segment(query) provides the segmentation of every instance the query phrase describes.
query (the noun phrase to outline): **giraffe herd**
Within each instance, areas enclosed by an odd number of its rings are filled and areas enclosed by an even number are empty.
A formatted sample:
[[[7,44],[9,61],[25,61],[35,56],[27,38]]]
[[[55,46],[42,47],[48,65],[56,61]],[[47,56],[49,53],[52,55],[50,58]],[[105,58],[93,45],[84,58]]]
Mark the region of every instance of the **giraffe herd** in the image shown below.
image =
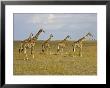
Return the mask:
[[[31,52],[30,52],[33,58],[34,58],[34,56],[35,50],[34,52],[35,48],[34,50],[35,46],[35,45],[38,39],[40,34],[43,33],[44,33],[46,32],[42,29],[40,29],[35,35],[35,36],[31,33],[29,37],[30,38],[24,39],[26,40],[21,41],[19,50],[19,54],[23,52],[24,52],[25,58],[24,60],[28,60],[28,56],[27,51],[29,48]],[[72,46],[73,52],[76,52],[76,49],[79,48],[80,49],[79,53],[80,51],[79,56],[83,57],[82,56],[82,52],[83,42],[86,38],[90,36],[91,37],[93,38],[93,36],[89,31],[88,33],[76,41],[73,42]],[[67,35],[64,39],[59,42],[58,41],[57,48],[57,54],[61,54],[66,46],[67,45],[65,45],[67,40],[72,38],[69,36],[71,35]],[[42,43],[42,53],[49,52],[49,54],[51,54],[50,50],[50,46],[49,42],[51,41],[52,37],[54,37],[51,33],[49,37],[49,38]]]

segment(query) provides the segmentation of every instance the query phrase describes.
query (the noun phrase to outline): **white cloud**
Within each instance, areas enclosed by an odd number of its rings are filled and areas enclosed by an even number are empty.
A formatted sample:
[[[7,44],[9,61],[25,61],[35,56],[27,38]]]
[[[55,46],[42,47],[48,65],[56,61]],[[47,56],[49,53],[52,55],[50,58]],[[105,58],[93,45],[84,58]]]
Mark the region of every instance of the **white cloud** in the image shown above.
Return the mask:
[[[39,23],[40,22],[40,18],[36,15],[32,15],[29,19],[29,21],[27,22],[34,23]]]
[[[49,14],[48,19],[48,23],[53,23],[55,19],[55,16],[53,14]]]
[[[29,18],[28,22],[35,24],[43,24],[47,23],[47,15],[41,14],[33,14],[35,15],[31,15]]]
[[[42,26],[43,27],[47,30],[54,30],[62,28],[64,25],[65,21],[62,21],[62,17],[61,19],[60,16],[55,14],[34,14],[33,16],[33,14],[29,17],[29,21],[28,22],[33,24],[37,24],[40,28]]]
[[[92,26],[89,25],[94,24],[92,25],[96,24],[96,16],[89,14],[31,14],[29,18],[29,22],[33,24],[38,25],[40,27],[42,26],[43,27],[47,30],[57,30],[61,29],[63,32],[63,30],[65,31],[69,31],[67,30],[72,31],[75,30],[73,31],[81,30]]]

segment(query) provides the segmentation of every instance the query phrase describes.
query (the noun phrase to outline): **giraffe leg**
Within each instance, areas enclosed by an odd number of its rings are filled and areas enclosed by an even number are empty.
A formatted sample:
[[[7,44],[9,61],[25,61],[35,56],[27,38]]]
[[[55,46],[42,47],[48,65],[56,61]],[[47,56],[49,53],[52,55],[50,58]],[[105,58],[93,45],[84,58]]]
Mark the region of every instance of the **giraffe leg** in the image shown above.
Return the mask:
[[[25,56],[24,60],[27,59],[28,61],[27,52],[26,48],[24,48],[24,52]]]
[[[80,57],[82,57],[82,46],[81,44],[80,51]]]
[[[46,46],[44,46],[43,51],[44,54],[46,54],[47,50],[46,51]]]
[[[48,49],[50,56],[51,54],[50,45],[49,47],[48,45]]]
[[[31,47],[31,54],[34,60],[34,47]]]
[[[46,55],[47,53],[47,47],[45,45],[45,51],[44,51]]]
[[[57,53],[59,53],[60,49],[58,45],[57,49]]]
[[[33,60],[34,58],[34,46],[33,48]]]
[[[75,46],[73,49],[73,52],[75,52]]]
[[[63,55],[63,46],[61,49],[61,55]]]
[[[20,45],[19,51],[19,55],[23,50],[23,49]]]
[[[19,55],[21,51],[21,46],[20,44],[19,51]]]
[[[42,51],[44,54],[44,45],[42,45]]]
[[[24,54],[25,56],[24,61],[26,58],[26,49],[24,47]]]
[[[48,46],[46,46],[46,53],[48,54],[49,53]]]
[[[33,53],[33,48],[31,46],[31,56]]]
[[[22,42],[19,49],[19,53],[22,53],[23,51],[23,46]]]
[[[19,58],[21,58],[21,54],[20,56],[21,52],[21,48],[19,48]]]
[[[80,43],[79,48],[79,56],[82,57],[82,45]]]
[[[23,48],[22,47],[21,52],[23,52]]]
[[[49,54],[51,55],[52,54],[50,44],[48,48],[49,50]]]
[[[50,55],[53,54],[50,49]]]
[[[21,51],[21,50],[19,47],[19,55]]]
[[[73,58],[75,56],[76,46],[77,45],[73,45]]]

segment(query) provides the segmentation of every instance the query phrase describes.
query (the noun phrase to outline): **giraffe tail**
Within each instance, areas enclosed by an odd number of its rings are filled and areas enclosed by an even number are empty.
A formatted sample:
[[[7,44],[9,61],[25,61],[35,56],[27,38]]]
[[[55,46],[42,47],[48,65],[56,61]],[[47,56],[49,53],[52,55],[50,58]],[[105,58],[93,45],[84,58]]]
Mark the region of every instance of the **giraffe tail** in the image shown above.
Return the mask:
[[[44,45],[42,45],[42,52],[44,52]]]
[[[19,55],[20,53],[20,48],[19,50]]]
[[[73,47],[73,53],[75,51]]]

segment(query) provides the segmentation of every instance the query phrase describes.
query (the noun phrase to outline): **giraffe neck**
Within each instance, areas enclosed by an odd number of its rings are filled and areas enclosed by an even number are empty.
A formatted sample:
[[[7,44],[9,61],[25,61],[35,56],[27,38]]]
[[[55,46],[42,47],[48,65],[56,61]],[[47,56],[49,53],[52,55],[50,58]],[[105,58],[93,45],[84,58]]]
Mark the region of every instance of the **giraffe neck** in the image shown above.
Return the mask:
[[[86,38],[84,37],[83,37],[78,40],[81,41],[82,41]]]
[[[83,38],[82,36],[82,40],[86,39],[89,35],[90,34],[86,34]]]
[[[33,37],[34,39],[35,37],[36,41],[41,33],[41,31],[40,31]]]
[[[47,40],[47,42],[51,40],[52,37],[50,36]]]
[[[86,38],[84,37],[81,38],[74,43],[82,43],[82,41]]]
[[[63,40],[61,41],[64,42],[69,38],[67,37]]]
[[[89,34],[87,34],[83,37],[85,37],[89,36]]]

